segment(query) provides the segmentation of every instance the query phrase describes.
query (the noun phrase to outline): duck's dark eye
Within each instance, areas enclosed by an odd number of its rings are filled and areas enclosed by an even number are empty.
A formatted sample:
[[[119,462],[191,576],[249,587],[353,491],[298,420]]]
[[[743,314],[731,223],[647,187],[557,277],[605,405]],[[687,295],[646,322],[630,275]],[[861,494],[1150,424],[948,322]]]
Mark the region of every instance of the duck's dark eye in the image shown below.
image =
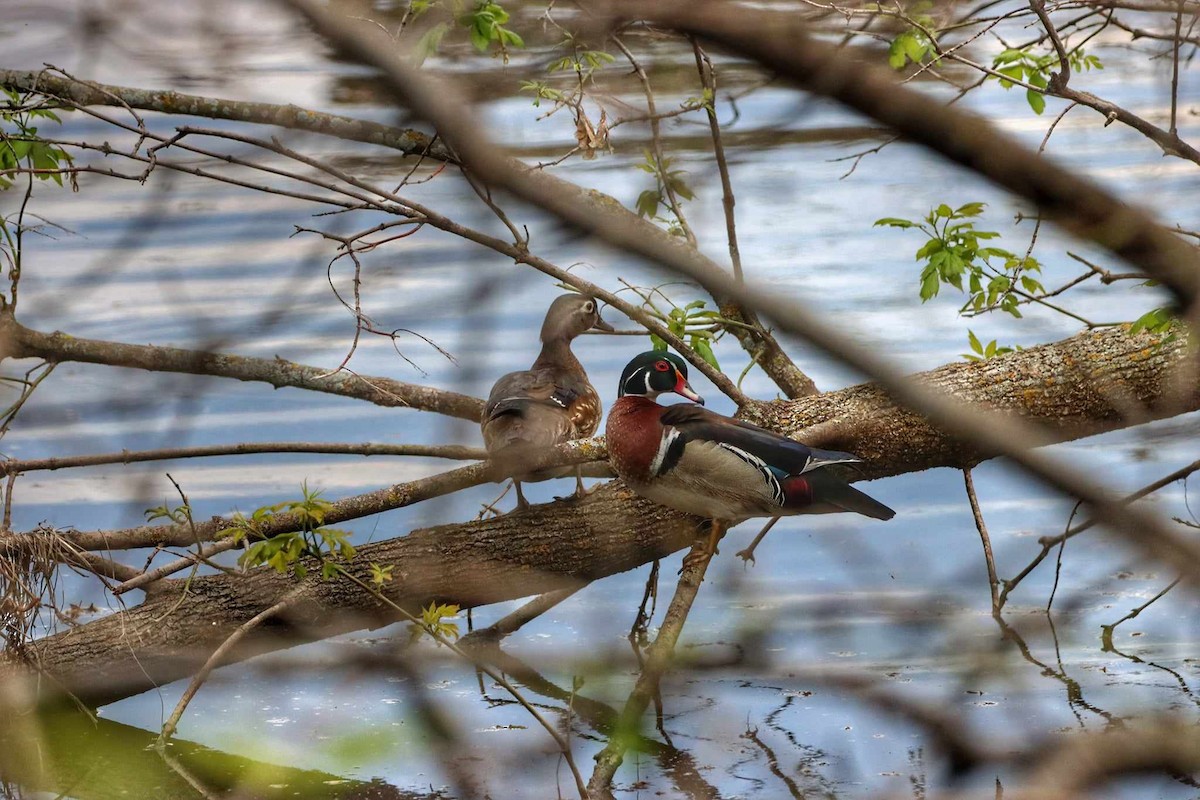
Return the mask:
[[[660,372],[666,372],[670,370],[670,365],[665,361],[659,361],[654,364],[656,370]]]

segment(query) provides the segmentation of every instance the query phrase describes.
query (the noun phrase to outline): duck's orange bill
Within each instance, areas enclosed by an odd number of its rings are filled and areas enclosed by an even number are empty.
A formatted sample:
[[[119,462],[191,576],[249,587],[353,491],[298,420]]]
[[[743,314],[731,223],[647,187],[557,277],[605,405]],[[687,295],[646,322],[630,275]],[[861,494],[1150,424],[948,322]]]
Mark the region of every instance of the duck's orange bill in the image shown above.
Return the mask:
[[[689,383],[680,371],[676,368],[676,375],[677,381],[672,391],[700,405],[704,405],[704,399],[693,390]]]

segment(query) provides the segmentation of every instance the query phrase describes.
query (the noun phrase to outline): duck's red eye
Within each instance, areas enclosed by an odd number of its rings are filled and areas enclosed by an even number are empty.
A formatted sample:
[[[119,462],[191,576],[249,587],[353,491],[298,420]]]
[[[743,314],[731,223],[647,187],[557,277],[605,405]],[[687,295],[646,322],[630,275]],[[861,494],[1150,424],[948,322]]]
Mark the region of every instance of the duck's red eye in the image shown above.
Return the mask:
[[[656,370],[660,372],[665,372],[669,371],[670,367],[669,363],[665,361],[659,361],[654,364]]]

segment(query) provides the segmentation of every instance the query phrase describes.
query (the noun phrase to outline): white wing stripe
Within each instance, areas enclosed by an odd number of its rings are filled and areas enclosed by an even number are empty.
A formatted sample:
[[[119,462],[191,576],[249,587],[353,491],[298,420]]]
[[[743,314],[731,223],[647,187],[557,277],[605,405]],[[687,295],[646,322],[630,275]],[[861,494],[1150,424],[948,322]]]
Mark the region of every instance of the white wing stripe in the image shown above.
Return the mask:
[[[860,463],[861,459],[854,457],[850,457],[838,459],[821,459],[814,456],[810,456],[808,461],[799,474],[803,474],[813,470],[834,464],[845,463]]]

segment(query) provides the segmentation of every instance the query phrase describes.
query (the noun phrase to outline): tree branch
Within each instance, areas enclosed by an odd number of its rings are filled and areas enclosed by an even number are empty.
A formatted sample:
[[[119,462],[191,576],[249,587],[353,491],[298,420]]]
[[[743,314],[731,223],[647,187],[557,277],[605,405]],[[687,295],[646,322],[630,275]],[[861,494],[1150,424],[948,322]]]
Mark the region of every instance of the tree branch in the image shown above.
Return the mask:
[[[503,468],[490,462],[481,462],[423,478],[344,498],[331,504],[324,516],[324,524],[330,525],[403,507],[484,483],[501,480],[508,476]],[[55,534],[63,544],[80,551],[94,551],[166,546],[185,547],[213,539],[222,531],[240,526],[236,518],[216,516],[209,520],[192,524],[147,525],[117,530],[59,532]],[[604,458],[606,454],[602,444],[594,440],[579,440],[555,447],[543,456],[544,466],[577,465]],[[300,514],[283,512],[275,514],[255,523],[250,535],[254,538],[266,538],[283,533],[302,530],[306,522]],[[44,539],[37,530],[27,533],[0,535],[0,556],[36,548]],[[134,573],[138,581],[145,582],[140,574]],[[129,576],[116,576],[121,580],[127,580]]]
[[[75,337],[61,332],[45,333],[22,326],[10,313],[0,313],[0,358],[40,358],[52,362],[80,362],[164,372],[185,373],[268,383],[276,388],[293,387],[365,400],[380,406],[414,408],[478,422],[482,413],[483,402],[476,398],[450,391],[372,376],[361,376],[346,372],[328,376],[326,370],[277,358],[272,360],[244,356],[147,345],[136,345]]]
[[[134,108],[168,114],[230,120],[275,126],[383,146],[408,154],[454,163],[455,159],[442,143],[421,132],[312,110],[293,105],[282,105],[200,96],[171,91],[141,89],[62,77],[48,71],[28,71],[0,69],[0,86],[61,97],[81,106],[95,105]]]
[[[376,456],[404,456],[438,458],[454,460],[484,460],[488,457],[485,449],[454,445],[394,445],[367,443],[281,442],[245,442],[226,445],[211,445],[138,451],[123,450],[119,452],[37,459],[0,461],[0,475],[10,475],[28,472],[114,464],[127,464],[154,461],[255,454],[294,453],[307,453]]]

